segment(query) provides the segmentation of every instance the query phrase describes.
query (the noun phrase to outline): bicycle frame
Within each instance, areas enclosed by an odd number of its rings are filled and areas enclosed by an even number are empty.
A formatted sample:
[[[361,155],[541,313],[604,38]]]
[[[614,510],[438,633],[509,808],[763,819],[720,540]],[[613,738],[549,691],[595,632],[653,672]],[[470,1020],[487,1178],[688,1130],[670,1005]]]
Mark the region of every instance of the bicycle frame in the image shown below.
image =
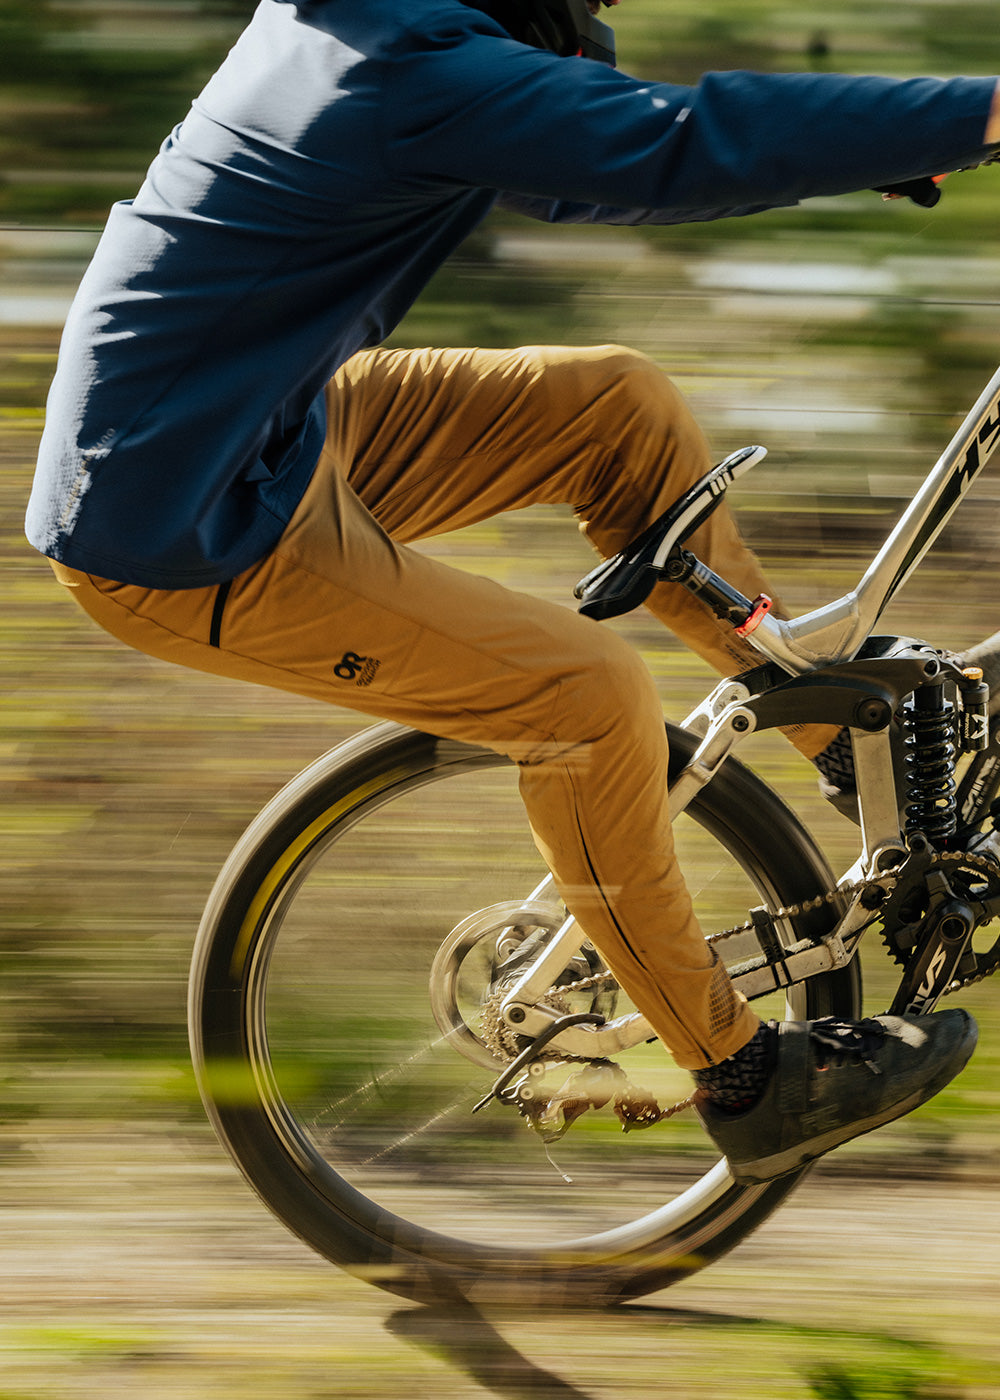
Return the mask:
[[[1000,443],[1000,371],[999,367],[855,589],[834,601],[789,622],[765,615],[749,639],[760,653],[789,672],[800,674],[821,665],[852,658],[872,631],[884,608],[918,565]]]
[[[998,368],[855,588],[838,599],[788,622],[765,614],[748,638],[761,655],[792,677],[853,660],[871,634],[885,607],[914,571],[1000,444],[1000,372]],[[874,733],[852,728],[863,843],[862,856],[841,882],[849,884],[863,872],[870,872],[885,853],[901,854],[898,808],[889,740],[882,724]],[[704,736],[700,747],[671,790],[671,816],[678,816],[736,745],[758,727],[755,714],[746,707],[752,693],[741,677],[724,680],[681,726]],[[821,942],[793,945],[782,959],[745,972],[733,982],[750,998],[849,963],[871,914],[855,900],[846,907],[835,929]],[[504,1000],[504,1014],[516,1007],[519,1027],[529,1035],[541,1035],[559,1016],[537,1003],[561,967],[566,966],[580,946],[579,930],[570,916],[547,944],[544,955],[527,968]],[[558,1037],[559,1047],[571,1054],[609,1057],[643,1040],[651,1033],[643,1017],[633,1014],[604,1025],[569,1025]],[[941,667],[920,648],[898,638],[894,659],[919,667]],[[531,893],[530,900],[544,898],[551,888],[550,878]]]

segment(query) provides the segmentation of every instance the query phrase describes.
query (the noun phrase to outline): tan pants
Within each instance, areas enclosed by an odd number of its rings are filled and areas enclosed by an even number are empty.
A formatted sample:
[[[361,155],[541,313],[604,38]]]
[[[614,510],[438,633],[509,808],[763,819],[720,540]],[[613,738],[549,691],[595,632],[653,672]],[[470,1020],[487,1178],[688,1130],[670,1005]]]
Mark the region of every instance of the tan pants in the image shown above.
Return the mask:
[[[151,590],[57,569],[86,611],[113,635],[144,652],[199,669],[286,689],[504,752],[519,764],[521,790],[536,841],[565,901],[680,1065],[694,1069],[727,1057],[749,1040],[758,1022],[702,939],[674,853],[664,783],[667,756],[661,707],[650,676],[633,649],[612,631],[577,614],[434,562],[405,543],[536,502],[569,503],[600,553],[613,553],[662,511],[709,466],[705,444],[684,402],[666,377],[643,358],[615,347],[581,350],[365,352],[352,359],[330,384],[328,442],[305,497],[272,554],[233,581],[229,589]],[[660,586],[650,602],[656,614],[724,674],[752,661],[752,652],[683,590]],[[693,539],[693,548],[751,598],[765,587],[758,563],[741,543],[723,505]]]

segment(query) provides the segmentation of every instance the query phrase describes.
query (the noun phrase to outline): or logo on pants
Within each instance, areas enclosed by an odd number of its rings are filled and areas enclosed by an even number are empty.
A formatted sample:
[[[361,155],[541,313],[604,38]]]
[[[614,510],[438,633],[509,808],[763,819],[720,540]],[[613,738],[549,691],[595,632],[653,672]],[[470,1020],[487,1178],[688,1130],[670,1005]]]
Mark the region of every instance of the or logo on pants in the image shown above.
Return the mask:
[[[352,651],[347,651],[333,668],[334,674],[338,679],[352,682],[360,688],[371,684],[381,664],[380,660],[373,657],[360,655]]]

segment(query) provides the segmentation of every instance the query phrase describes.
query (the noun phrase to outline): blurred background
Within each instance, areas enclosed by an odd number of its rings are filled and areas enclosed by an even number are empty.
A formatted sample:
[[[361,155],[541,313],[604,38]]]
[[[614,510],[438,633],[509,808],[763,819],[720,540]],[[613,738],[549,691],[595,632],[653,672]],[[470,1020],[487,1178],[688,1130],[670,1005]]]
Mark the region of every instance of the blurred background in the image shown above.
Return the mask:
[[[62,319],[111,203],[133,193],[153,152],[239,32],[253,6],[234,0],[0,0],[0,438],[2,883],[0,893],[0,1394],[5,1400],[83,1395],[220,1396],[387,1396],[417,1378],[440,1395],[654,1396],[669,1386],[696,1396],[997,1396],[1000,1347],[991,1321],[1000,1293],[995,1162],[1000,1139],[1000,1016],[989,984],[965,999],[982,1024],[981,1048],[969,1072],[925,1111],[821,1167],[774,1222],[729,1259],[649,1306],[603,1320],[465,1317],[458,1327],[345,1280],[286,1235],[244,1189],[206,1125],[186,1058],[185,985],[191,942],[216,872],[239,833],[268,797],[309,760],[362,725],[359,716],[169,668],[117,646],[72,608],[20,529]],[[742,221],[667,230],[557,230],[497,217],[458,253],[393,337],[396,345],[626,342],[654,357],[688,394],[719,456],[749,440],[767,444],[771,456],[732,495],[741,522],[794,613],[849,589],[996,365],[1000,300],[999,171],[955,175],[933,212],[865,193]],[[953,74],[1000,73],[996,5],[958,0],[833,0],[821,7],[762,0],[629,0],[616,15],[620,66],[645,76],[687,83],[709,68]],[[957,648],[1000,626],[996,473],[980,483],[885,624]],[[591,556],[562,512],[522,512],[434,543],[438,556],[565,604]],[[815,827],[834,863],[851,859],[851,830],[816,799],[812,773],[779,742],[763,739],[747,755]],[[667,715],[680,719],[713,681],[701,665],[639,616],[621,622],[659,679]],[[876,943],[865,960],[873,1012],[885,979]]]

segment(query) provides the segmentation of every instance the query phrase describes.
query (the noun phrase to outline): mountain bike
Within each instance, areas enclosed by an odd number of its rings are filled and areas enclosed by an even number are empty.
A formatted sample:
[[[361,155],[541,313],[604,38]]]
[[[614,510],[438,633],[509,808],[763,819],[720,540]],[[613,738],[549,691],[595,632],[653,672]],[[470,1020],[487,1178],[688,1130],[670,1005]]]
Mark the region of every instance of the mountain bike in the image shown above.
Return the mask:
[[[218,1135],[264,1202],[307,1243],[352,1274],[412,1299],[606,1304],[639,1296],[689,1276],[746,1237],[792,1190],[801,1173],[763,1185],[737,1186],[685,1104],[691,1081],[672,1064],[560,901],[527,833],[512,764],[493,753],[384,723],[335,748],[290,782],[255,819],[219,875],[198,935],[190,984],[191,1045],[201,1091]],[[884,607],[918,564],[1000,441],[999,369],[853,591],[791,622],[775,617],[766,599],[746,599],[687,550],[685,540],[764,449],[747,447],[719,464],[623,553],[597,567],[577,589],[583,612],[606,618],[638,605],[660,578],[691,590],[753,642],[762,664],[722,682],[670,736],[669,785],[681,864],[708,936],[761,1016],[858,1018],[863,1007],[858,945],[874,927],[899,971],[891,1011],[922,1012],[998,967],[1000,943],[987,927],[1000,911],[1000,838],[991,817],[1000,787],[1000,748],[989,727],[987,686],[951,652],[918,639],[874,633]],[[838,877],[798,818],[733,752],[755,733],[798,722],[835,723],[850,732],[857,786],[858,858]]]

